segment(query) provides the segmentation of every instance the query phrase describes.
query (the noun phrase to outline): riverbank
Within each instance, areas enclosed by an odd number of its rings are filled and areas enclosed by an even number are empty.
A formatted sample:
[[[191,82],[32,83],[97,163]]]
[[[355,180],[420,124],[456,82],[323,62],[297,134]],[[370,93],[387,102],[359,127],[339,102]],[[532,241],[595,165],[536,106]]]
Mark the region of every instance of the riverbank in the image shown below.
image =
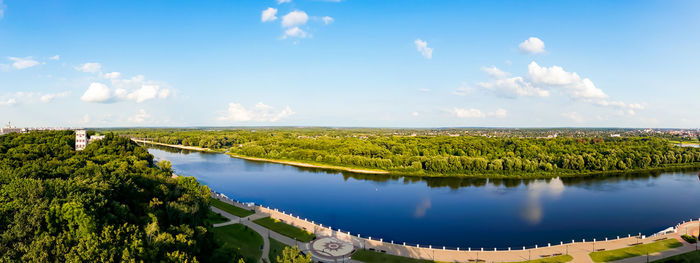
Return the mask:
[[[603,176],[611,174],[631,174],[649,172],[656,172],[673,171],[681,169],[687,169],[700,168],[700,163],[680,164],[667,165],[660,167],[654,167],[639,169],[635,169],[604,171],[588,171],[584,172],[568,171],[520,173],[516,172],[510,173],[497,173],[486,171],[476,174],[446,173],[427,173],[423,171],[418,172],[396,171],[392,171],[333,165],[300,161],[273,159],[245,156],[223,151],[193,146],[187,146],[161,143],[134,138],[130,138],[135,142],[188,150],[213,153],[224,153],[231,157],[251,161],[275,163],[300,167],[318,169],[350,172],[354,173],[374,175],[378,174],[411,177],[438,178],[467,178],[490,179],[545,179],[561,177],[580,177]]]

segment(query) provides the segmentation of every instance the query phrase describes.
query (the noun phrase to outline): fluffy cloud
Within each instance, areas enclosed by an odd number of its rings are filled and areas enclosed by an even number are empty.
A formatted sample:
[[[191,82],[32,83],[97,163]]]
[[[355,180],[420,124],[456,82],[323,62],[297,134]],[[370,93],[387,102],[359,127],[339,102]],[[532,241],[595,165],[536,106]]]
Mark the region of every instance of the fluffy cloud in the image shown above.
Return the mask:
[[[12,98],[9,99],[0,101],[0,106],[12,106],[16,104],[16,99]]]
[[[288,37],[305,38],[308,36],[308,33],[298,27],[293,27],[285,30],[284,38]]]
[[[143,109],[140,109],[138,113],[127,118],[128,121],[132,123],[142,123],[146,121],[152,117]]]
[[[30,56],[22,58],[18,57],[9,57],[9,60],[13,61],[12,66],[16,69],[24,69],[28,68],[33,67],[40,64],[41,63],[35,60]]]
[[[411,115],[415,117],[419,116],[419,113],[417,112],[412,112]]]
[[[218,119],[222,121],[241,122],[274,122],[288,117],[294,114],[290,107],[286,107],[280,111],[275,111],[273,107],[267,105],[260,102],[253,107],[249,109],[238,103],[229,103],[228,108]]]
[[[491,67],[481,67],[482,71],[486,72],[490,77],[498,79],[505,78],[510,75],[494,66]]]
[[[102,66],[101,65],[100,63],[88,62],[90,63],[85,63],[77,67],[75,67],[76,70],[88,73],[96,73],[100,71]]]
[[[420,39],[416,39],[414,42],[414,43],[416,47],[417,51],[421,53],[423,57],[424,57],[427,59],[431,59],[432,57],[432,55],[433,49],[428,47],[428,43],[427,42]]]
[[[543,41],[536,37],[531,37],[526,40],[520,43],[518,47],[519,47],[520,51],[527,53],[534,54],[545,52],[545,46]]]
[[[45,94],[40,97],[40,101],[44,103],[47,103],[52,101],[57,98],[62,98],[68,96],[69,92],[64,92],[60,93],[53,93]]]
[[[331,17],[329,16],[325,16],[320,19],[325,23],[323,24],[326,24],[327,25],[333,22],[335,20]]]
[[[452,93],[458,96],[465,96],[473,92],[475,90],[468,85],[469,84],[463,83],[462,83],[460,87]]]
[[[103,77],[109,79],[114,89],[114,90],[106,85],[98,82],[93,82],[80,99],[86,102],[103,103],[110,103],[120,101],[132,101],[139,103],[155,99],[164,99],[169,98],[172,94],[171,90],[151,81],[147,81],[143,75],[138,75],[129,79],[122,79],[120,72],[111,72],[103,75]]]
[[[261,20],[262,22],[266,22],[273,21],[277,19],[276,15],[278,10],[270,7],[265,10],[263,10],[261,16]]]
[[[511,78],[495,79],[488,82],[480,82],[476,85],[492,92],[498,96],[509,98],[514,98],[522,96],[531,97],[546,97],[550,95],[549,91],[545,90],[535,87],[530,83],[521,77],[515,77]]]
[[[307,14],[303,11],[301,11],[296,10],[290,12],[282,17],[282,26],[285,27],[295,27],[306,24],[309,18]]]
[[[540,85],[544,85],[564,88],[571,98],[578,99],[603,99],[609,97],[600,89],[595,87],[592,81],[587,78],[582,78],[575,72],[571,73],[567,72],[561,67],[557,66],[547,67],[542,67],[533,61],[528,66],[528,74],[533,83]]]
[[[490,117],[500,118],[504,118],[507,117],[507,111],[504,109],[497,109],[497,110],[493,112],[489,112],[487,115]]]
[[[60,55],[54,55],[56,56],[49,57],[49,60],[60,60]]]
[[[81,100],[86,102],[101,103],[105,103],[110,102],[113,98],[112,92],[111,92],[110,88],[105,85],[101,83],[94,82],[90,84],[90,85],[83,95],[81,96]]]
[[[277,3],[280,4],[285,3],[289,3],[293,1],[291,0],[277,0]]]

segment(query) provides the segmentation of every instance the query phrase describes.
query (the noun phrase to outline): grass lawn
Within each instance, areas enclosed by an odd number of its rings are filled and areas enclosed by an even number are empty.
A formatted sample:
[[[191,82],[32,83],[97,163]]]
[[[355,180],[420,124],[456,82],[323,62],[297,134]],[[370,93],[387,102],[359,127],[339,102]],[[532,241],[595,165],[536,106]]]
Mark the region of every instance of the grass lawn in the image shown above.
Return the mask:
[[[255,212],[238,207],[229,204],[219,200],[210,197],[209,200],[211,205],[222,210],[227,212],[235,216],[241,217],[246,217],[251,215],[255,213]]]
[[[639,245],[614,250],[606,251],[594,252],[589,254],[592,260],[596,262],[606,262],[618,260],[632,257],[644,255],[667,250],[671,248],[675,248],[683,245],[675,239],[666,240],[655,242],[649,244]]]
[[[568,262],[573,260],[573,257],[569,255],[559,255],[561,256],[556,256],[552,257],[544,258],[528,261],[521,261],[519,262],[539,263],[563,263]]]
[[[253,222],[285,236],[292,238],[294,238],[299,241],[305,242],[309,242],[314,239],[315,235],[307,231],[293,226],[272,218],[268,217],[255,220]]]
[[[433,263],[437,261],[417,259],[410,258],[399,256],[378,252],[366,250],[359,249],[354,253],[352,254],[351,259],[359,261],[369,263],[380,263],[384,262],[391,263]]]
[[[210,210],[207,213],[207,218],[205,219],[205,223],[208,224],[214,224],[228,222],[229,220],[225,217],[221,215]]]
[[[270,263],[276,263],[277,261],[277,256],[283,257],[282,256],[282,255],[284,248],[288,246],[274,239],[270,238],[270,250],[269,257]]]
[[[687,253],[667,258],[656,261],[652,261],[655,263],[687,263],[700,262],[700,251],[693,251],[688,253]]]
[[[258,262],[262,253],[261,248],[263,245],[263,238],[258,233],[247,227],[241,224],[234,224],[221,227],[213,228],[214,241],[221,246],[233,249],[237,249],[242,256],[245,257],[245,262]]]

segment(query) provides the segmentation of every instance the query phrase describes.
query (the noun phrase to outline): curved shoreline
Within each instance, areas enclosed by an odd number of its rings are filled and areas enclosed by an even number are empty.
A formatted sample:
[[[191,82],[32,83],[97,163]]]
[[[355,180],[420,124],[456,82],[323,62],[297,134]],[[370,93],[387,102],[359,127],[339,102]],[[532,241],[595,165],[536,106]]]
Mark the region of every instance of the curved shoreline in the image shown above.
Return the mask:
[[[323,165],[312,164],[300,162],[282,160],[278,160],[261,158],[242,156],[229,153],[225,153],[230,157],[252,161],[276,163],[300,167],[333,170],[350,172],[354,173],[369,174],[389,174],[389,171],[377,170],[373,170],[361,169],[337,166]],[[188,146],[168,144],[134,138],[131,138],[132,141],[139,143],[151,144],[156,145],[169,147],[188,150],[206,152],[221,153],[223,152],[212,150],[212,149],[193,146]]]

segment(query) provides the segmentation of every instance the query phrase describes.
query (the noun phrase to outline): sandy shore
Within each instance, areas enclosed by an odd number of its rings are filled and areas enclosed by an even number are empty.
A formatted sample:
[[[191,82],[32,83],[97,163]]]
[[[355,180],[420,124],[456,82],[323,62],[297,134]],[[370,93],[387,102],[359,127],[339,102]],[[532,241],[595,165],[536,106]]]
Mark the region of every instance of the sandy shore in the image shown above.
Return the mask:
[[[277,163],[282,164],[300,167],[323,169],[344,171],[356,173],[369,174],[388,174],[388,171],[378,170],[371,170],[351,168],[339,166],[322,165],[312,164],[300,162],[260,158],[243,156],[231,154],[229,153],[228,155],[234,158],[236,158],[254,161]],[[163,146],[181,149],[206,152],[218,152],[213,150],[206,148],[191,146],[176,145],[161,143],[133,138],[130,139],[138,143],[143,143]]]

